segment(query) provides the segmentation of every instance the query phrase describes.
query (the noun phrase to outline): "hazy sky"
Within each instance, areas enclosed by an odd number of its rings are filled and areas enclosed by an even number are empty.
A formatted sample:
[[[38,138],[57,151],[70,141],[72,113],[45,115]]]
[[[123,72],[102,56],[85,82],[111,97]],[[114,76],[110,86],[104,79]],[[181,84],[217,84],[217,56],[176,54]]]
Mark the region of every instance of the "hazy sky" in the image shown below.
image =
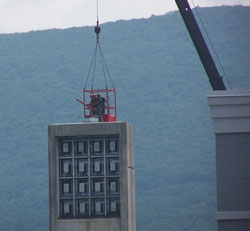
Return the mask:
[[[97,0],[0,0],[0,33],[25,32],[32,30],[40,30],[54,28],[66,28],[75,26],[94,25],[96,22],[96,15],[97,9],[96,5]],[[99,14],[100,22],[115,21],[120,19],[143,18],[150,17],[152,14],[157,15],[161,15],[173,10],[177,10],[175,0],[99,0]],[[207,6],[232,5],[250,5],[250,0],[189,0],[191,7],[199,5],[201,7]]]

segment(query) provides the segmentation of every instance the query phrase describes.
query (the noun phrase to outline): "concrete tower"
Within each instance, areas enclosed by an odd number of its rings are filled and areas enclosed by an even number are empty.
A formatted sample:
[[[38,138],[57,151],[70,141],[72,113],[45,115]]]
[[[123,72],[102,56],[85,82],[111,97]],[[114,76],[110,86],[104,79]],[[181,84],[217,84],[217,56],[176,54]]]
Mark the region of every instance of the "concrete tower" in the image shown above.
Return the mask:
[[[249,90],[241,91],[215,91],[208,94],[208,102],[211,109],[211,115],[213,119],[214,127],[214,131],[216,139],[216,164],[217,186],[217,210],[216,217],[218,224],[218,231],[250,231],[250,92]]]
[[[49,185],[50,189],[49,193],[50,209],[50,231],[136,231],[135,212],[134,166],[133,126],[129,123],[123,122],[94,122],[96,123],[86,122],[88,123],[62,124],[49,125],[48,130],[49,170]]]

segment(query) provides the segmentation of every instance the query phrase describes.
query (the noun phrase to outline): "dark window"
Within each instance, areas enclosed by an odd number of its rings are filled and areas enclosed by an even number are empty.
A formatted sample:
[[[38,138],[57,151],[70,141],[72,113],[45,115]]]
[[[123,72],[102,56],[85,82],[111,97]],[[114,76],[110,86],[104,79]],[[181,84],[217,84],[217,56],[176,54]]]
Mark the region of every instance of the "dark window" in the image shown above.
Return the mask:
[[[73,194],[72,180],[60,180],[60,195],[64,197],[71,197]]]
[[[60,200],[60,216],[63,217],[69,217],[69,218],[73,217],[73,201],[71,200]]]
[[[94,176],[103,176],[104,174],[104,159],[102,158],[93,158],[95,159],[91,159],[91,175]]]
[[[100,178],[96,179],[91,179],[91,196],[104,196],[104,180],[103,178]]]
[[[120,214],[120,202],[119,198],[109,198],[111,199],[107,199],[107,215],[110,216],[119,216]]]
[[[104,216],[105,214],[105,208],[104,199],[95,199],[93,200],[92,201],[92,216]]]
[[[89,204],[88,200],[82,199],[77,199],[75,205],[75,212],[76,216],[80,217],[84,217],[89,216]]]
[[[75,176],[79,177],[82,176],[87,176],[88,174],[88,159],[75,159]]]
[[[89,191],[88,180],[86,179],[79,179],[75,181],[75,192],[76,196],[78,196],[81,197],[79,196],[85,197],[89,195]]]
[[[72,160],[70,159],[61,159],[60,162],[60,176],[63,177],[71,177],[72,175]]]
[[[60,156],[71,156],[72,154],[72,144],[71,140],[65,139],[67,140],[61,140],[60,143]]]
[[[93,138],[95,139],[91,139],[91,155],[102,155],[104,154],[104,150],[103,139],[101,138]]]
[[[106,153],[109,155],[114,155],[119,153],[119,138],[117,137],[110,137],[106,139]]]
[[[88,140],[86,139],[77,139],[75,142],[75,154],[78,155],[88,155]]]
[[[118,196],[120,193],[120,183],[119,178],[107,178],[106,184],[107,184],[106,188],[107,192],[107,195],[114,196]]]
[[[120,173],[120,168],[119,159],[118,157],[116,158],[106,158],[106,169],[107,175],[117,175],[117,177]]]

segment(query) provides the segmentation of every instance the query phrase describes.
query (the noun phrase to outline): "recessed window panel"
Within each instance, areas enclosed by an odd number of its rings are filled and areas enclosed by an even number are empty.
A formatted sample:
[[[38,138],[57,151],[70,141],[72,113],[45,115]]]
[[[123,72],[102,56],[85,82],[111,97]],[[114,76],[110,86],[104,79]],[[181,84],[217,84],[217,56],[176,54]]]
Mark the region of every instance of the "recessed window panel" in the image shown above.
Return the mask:
[[[102,203],[100,201],[96,201],[95,205],[95,209],[96,213],[98,213],[102,212],[103,208],[102,207]]]
[[[81,217],[85,217],[89,216],[89,203],[88,199],[77,199],[75,205],[75,212],[76,216]]]
[[[114,196],[118,196],[120,193],[120,183],[119,178],[107,178],[106,182],[107,186],[106,185],[107,195]]]
[[[106,167],[107,175],[119,175],[120,173],[120,164],[118,156],[117,158],[106,158]]]
[[[101,162],[97,161],[95,161],[94,164],[94,172],[100,172],[101,170]]]
[[[104,179],[102,178],[99,178],[95,179],[91,179],[91,196],[104,196]]]
[[[60,216],[63,217],[72,217],[73,215],[73,201],[71,200],[60,200]]]
[[[114,160],[111,160],[110,165],[110,170],[111,172],[115,172],[117,169],[117,162],[113,161]]]
[[[75,154],[79,156],[82,155],[88,155],[88,140],[86,139],[77,139],[75,142]]]
[[[94,176],[103,176],[104,174],[104,159],[102,158],[95,158],[91,159],[91,175]]]
[[[64,197],[71,197],[73,194],[72,180],[60,180],[60,195]]]
[[[63,177],[71,177],[72,175],[72,159],[63,159],[61,160],[60,161],[60,176]]]
[[[88,179],[77,179],[75,182],[75,195],[78,197],[87,197],[89,194],[89,186]]]
[[[112,192],[116,192],[117,190],[117,182],[115,181],[111,181],[110,184],[110,191]]]
[[[103,155],[104,153],[104,145],[103,138],[95,138],[91,140],[91,155]]]
[[[79,177],[83,176],[87,176],[88,174],[88,159],[75,159],[75,176]]]
[[[105,206],[104,199],[94,199],[91,201],[92,207],[92,213],[91,211],[92,216],[104,216],[105,214]]]
[[[110,138],[106,138],[106,153],[109,155],[115,155],[119,153],[119,138],[117,137],[108,137]]]
[[[67,139],[63,140],[61,140],[60,143],[60,156],[71,156],[72,154],[72,141]]]
[[[107,215],[110,216],[119,216],[120,214],[120,199],[118,198],[109,198],[111,199],[107,199]]]
[[[112,212],[116,212],[117,210],[117,203],[115,202],[111,202],[111,207],[110,211]]]

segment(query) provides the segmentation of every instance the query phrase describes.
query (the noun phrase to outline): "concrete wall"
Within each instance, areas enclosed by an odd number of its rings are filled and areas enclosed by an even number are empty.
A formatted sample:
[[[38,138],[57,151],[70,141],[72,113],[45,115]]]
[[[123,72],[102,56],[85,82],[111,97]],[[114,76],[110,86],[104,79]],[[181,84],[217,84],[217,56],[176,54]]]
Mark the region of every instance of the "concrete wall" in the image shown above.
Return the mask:
[[[230,230],[245,231],[250,230],[250,148],[250,91],[244,90],[246,91],[216,91],[208,93],[208,101],[211,111],[211,115],[213,120],[214,132],[216,136],[216,165],[217,187],[217,209],[216,218],[218,222],[218,231],[230,231]]]
[[[48,125],[49,171],[49,184],[50,192],[49,190],[50,212],[50,231],[136,231],[135,210],[135,191],[134,186],[135,182],[134,173],[134,153],[133,132],[133,128],[132,124],[124,122],[104,123],[92,123],[63,124]],[[59,156],[58,139],[61,137],[71,137],[94,136],[99,136],[112,135],[119,135],[120,161],[120,201],[121,205],[120,212],[120,218],[102,218],[80,219],[59,219],[59,171],[58,154]]]

